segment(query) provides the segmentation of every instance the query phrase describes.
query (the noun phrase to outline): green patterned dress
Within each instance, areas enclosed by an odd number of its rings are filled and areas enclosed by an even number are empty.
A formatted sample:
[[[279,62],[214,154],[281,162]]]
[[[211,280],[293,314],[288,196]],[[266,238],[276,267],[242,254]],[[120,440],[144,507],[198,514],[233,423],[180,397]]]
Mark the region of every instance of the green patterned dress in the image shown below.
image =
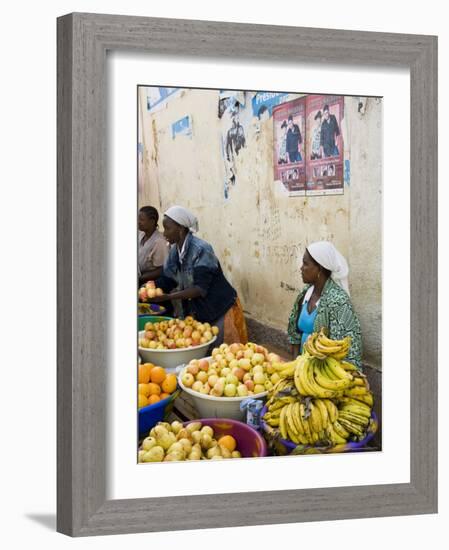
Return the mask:
[[[329,338],[338,340],[343,338],[348,335],[351,337],[351,346],[346,360],[354,364],[360,369],[361,367],[362,346],[360,325],[359,320],[354,310],[348,294],[330,278],[325,282],[318,306],[317,313],[314,324],[314,330],[318,332],[322,326],[327,329]],[[298,330],[297,326],[297,322],[301,309],[304,296],[310,285],[306,285],[297,298],[295,302],[289,319],[288,328],[288,337],[291,344],[301,344],[301,334]]]

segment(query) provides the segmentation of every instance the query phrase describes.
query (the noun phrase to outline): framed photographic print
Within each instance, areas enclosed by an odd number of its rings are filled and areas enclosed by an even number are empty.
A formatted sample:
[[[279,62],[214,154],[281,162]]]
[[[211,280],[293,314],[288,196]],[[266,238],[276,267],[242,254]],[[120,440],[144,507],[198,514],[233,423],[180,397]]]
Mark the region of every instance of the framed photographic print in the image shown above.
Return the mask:
[[[58,21],[58,531],[75,536],[296,522],[437,512],[436,358],[437,56],[437,37],[71,13]]]

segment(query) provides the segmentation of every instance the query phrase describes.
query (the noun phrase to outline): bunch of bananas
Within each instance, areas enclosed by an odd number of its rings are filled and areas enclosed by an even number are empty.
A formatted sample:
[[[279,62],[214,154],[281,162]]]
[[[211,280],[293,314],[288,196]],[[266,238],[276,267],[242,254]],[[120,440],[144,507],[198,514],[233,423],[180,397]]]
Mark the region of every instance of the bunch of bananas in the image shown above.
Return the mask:
[[[321,328],[320,332],[315,332],[310,335],[304,344],[303,349],[310,355],[318,359],[324,359],[327,357],[331,357],[337,360],[341,360],[345,358],[349,350],[351,343],[351,338],[348,336],[340,340],[333,340],[327,337],[325,333],[325,329]]]
[[[274,364],[274,368],[281,378],[269,392],[264,422],[270,427],[271,433],[298,445],[298,449],[305,452],[312,447],[319,448],[329,447],[336,450],[339,445],[342,449],[349,440],[360,440],[365,437],[368,429],[375,430],[372,420],[373,395],[366,378],[355,366],[344,360],[350,345],[350,339],[335,341],[329,339],[321,332],[311,335],[311,347],[306,345],[304,353],[291,362]],[[317,341],[319,350],[321,357],[317,357],[316,348]],[[322,352],[325,346],[327,353]]]

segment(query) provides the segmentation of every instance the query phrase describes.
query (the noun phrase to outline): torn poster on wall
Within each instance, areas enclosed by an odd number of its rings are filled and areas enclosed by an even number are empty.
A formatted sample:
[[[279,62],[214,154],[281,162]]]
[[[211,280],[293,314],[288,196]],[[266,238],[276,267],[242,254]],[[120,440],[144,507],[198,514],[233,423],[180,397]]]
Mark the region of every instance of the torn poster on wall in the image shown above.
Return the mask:
[[[307,195],[343,194],[344,190],[344,169],[343,165],[344,153],[343,135],[341,131],[342,121],[344,117],[344,96],[324,95],[308,95],[306,99],[306,148],[307,154],[306,171]]]
[[[241,91],[229,90],[220,90],[219,94],[219,98],[218,117],[221,119],[225,111],[228,109],[235,111],[245,106],[245,92]]]
[[[158,110],[163,107],[171,97],[178,92],[182,91],[182,88],[158,87],[146,87],[147,95],[147,110],[153,112]]]
[[[290,196],[304,196],[306,188],[305,156],[304,147],[305,125],[305,98],[299,98],[273,107],[274,149],[273,160],[274,158],[274,179],[282,182],[287,191]]]
[[[186,136],[192,139],[192,132],[191,117],[188,115],[185,116],[172,124],[172,139],[174,139],[178,136]]]
[[[246,145],[246,134],[245,129],[241,121],[242,113],[245,103],[245,99],[244,92],[240,92],[225,90],[221,90],[219,98],[219,105],[224,105],[225,107],[220,117],[221,121],[222,154],[224,159],[225,175],[224,187],[223,191],[225,200],[229,199],[230,188],[236,184],[237,174],[237,167],[236,160],[242,150]]]
[[[272,115],[273,107],[274,107],[286,101],[289,95],[288,93],[266,92],[258,91],[260,92],[256,92],[252,99],[252,106],[253,116],[260,119],[267,114],[270,118]]]

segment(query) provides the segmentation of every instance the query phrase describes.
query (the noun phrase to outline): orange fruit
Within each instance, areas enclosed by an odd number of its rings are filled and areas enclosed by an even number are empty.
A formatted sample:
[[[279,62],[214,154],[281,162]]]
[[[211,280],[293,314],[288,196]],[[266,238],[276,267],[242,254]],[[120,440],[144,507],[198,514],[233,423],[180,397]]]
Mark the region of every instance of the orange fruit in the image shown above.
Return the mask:
[[[138,393],[143,395],[147,398],[150,393],[150,384],[144,383],[139,383],[138,388]]]
[[[139,393],[138,396],[138,409],[139,409],[148,405],[148,402],[147,397],[146,397],[142,394]]]
[[[234,437],[230,435],[224,435],[218,440],[218,444],[223,446],[232,452],[236,449],[237,443]]]
[[[155,395],[159,396],[161,392],[161,388],[158,384],[150,382],[148,385],[149,389],[149,395]]]
[[[142,364],[138,364],[138,382],[141,383],[146,384],[150,382],[150,372],[153,366],[151,363],[146,363]]]
[[[159,395],[153,394],[148,398],[148,404],[151,405],[156,403],[160,401],[160,399]]]
[[[175,374],[171,373],[169,373],[163,381],[161,385],[162,389],[162,391],[167,393],[169,394],[173,393],[176,389],[177,385],[177,379]]]
[[[151,369],[150,377],[151,381],[152,382],[158,384],[162,383],[166,377],[166,372],[164,368],[162,367],[156,366]]]
[[[161,401],[162,400],[165,399],[171,395],[168,393],[162,392],[159,397]]]

